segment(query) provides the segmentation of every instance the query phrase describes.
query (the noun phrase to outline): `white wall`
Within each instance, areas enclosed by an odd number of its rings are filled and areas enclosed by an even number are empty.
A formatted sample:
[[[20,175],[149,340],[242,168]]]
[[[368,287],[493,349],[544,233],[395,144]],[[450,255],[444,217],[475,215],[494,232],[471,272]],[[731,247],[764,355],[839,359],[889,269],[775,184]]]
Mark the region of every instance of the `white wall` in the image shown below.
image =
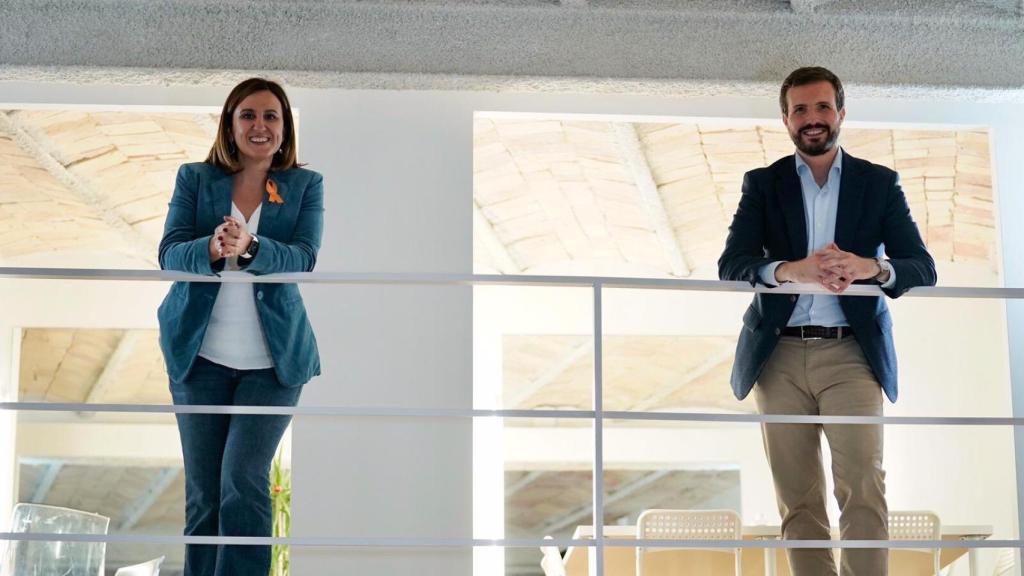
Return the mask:
[[[293,104],[302,110],[301,158],[326,176],[326,233],[318,271],[470,272],[471,268],[472,118],[473,111],[576,112],[748,118],[776,118],[774,99],[651,97],[292,89]],[[381,420],[317,417],[297,420],[294,438],[294,527],[298,536],[421,536],[465,538],[473,535],[471,422],[463,420]],[[336,288],[314,286],[303,288],[323,354],[325,375],[309,385],[301,402],[305,405],[364,405],[468,407],[473,403],[472,291],[468,288]],[[998,305],[932,303],[895,303],[904,397],[889,413],[1001,415],[1009,414],[1004,342],[999,337]],[[892,500],[939,508],[953,522],[994,524],[1002,537],[1016,536],[1015,499],[1009,431],[891,431],[887,457]],[[1024,181],[1015,134],[1024,128],[1024,115],[1015,105],[859,100],[853,87],[848,96],[848,121],[923,122],[992,126],[999,167],[997,182],[1006,247],[1020,248],[1024,235],[1011,233],[1015,214],[1024,213]],[[468,550],[362,551],[299,549],[293,551],[295,574],[470,574],[472,558]],[[220,105],[227,87],[154,87],[70,86],[6,83],[0,89],[6,102],[177,105]],[[968,345],[975,355],[960,361],[963,386],[933,394],[929,387],[940,365],[930,350]],[[993,474],[980,483],[974,468],[934,463],[928,486],[909,483],[933,457],[913,456],[923,445],[954,442],[953,452]],[[95,302],[112,302],[95,288],[44,292],[69,301],[60,325],[83,325]],[[155,326],[155,299],[142,299],[103,319],[104,323]],[[950,337],[938,348],[932,340],[916,345],[902,338],[916,321]],[[0,298],[0,319],[26,304],[24,290]],[[990,340],[979,336],[986,328],[959,329],[983,316],[996,322]],[[1007,278],[1024,279],[1020,264],[1006,257]],[[939,320],[956,308],[959,321]],[[38,293],[42,283],[25,290]]]

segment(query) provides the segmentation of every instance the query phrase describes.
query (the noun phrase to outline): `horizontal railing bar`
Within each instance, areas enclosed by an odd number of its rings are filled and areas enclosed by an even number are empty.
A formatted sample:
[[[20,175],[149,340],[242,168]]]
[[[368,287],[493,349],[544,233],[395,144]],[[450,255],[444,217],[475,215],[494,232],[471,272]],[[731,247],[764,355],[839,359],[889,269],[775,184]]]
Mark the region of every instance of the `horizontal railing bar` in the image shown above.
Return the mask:
[[[591,539],[509,539],[366,537],[260,537],[194,536],[140,534],[82,534],[26,533],[0,532],[0,541],[73,542],[89,542],[147,544],[264,545],[359,547],[414,547],[437,548],[466,547],[532,547],[549,546],[590,548],[596,546],[596,541]],[[766,539],[736,540],[689,540],[607,539],[603,541],[606,547],[697,548],[810,549],[871,548],[913,549],[928,548],[1024,548],[1024,540],[990,540],[974,539],[952,540],[788,540]]]
[[[1,402],[0,410],[34,412],[152,413],[319,416],[377,417],[476,418],[594,419],[596,413],[591,410],[537,410],[525,409],[509,410],[423,408],[280,406],[249,406],[63,403],[29,402]],[[906,416],[846,416],[689,413],[602,411],[603,419],[611,420],[741,423],[818,424],[856,424],[984,426],[1024,426],[1024,417],[928,417]]]
[[[484,285],[582,287],[602,286],[608,288],[631,289],[656,289],[715,292],[768,292],[778,294],[832,294],[821,287],[808,284],[785,284],[776,288],[731,281],[626,277],[448,274],[414,273],[364,273],[320,272],[275,274],[255,276],[243,273],[209,276],[163,270],[142,270],[0,267],[0,279],[143,281],[185,281],[192,282],[341,284],[348,285]],[[904,296],[921,297],[997,299],[1024,299],[1024,288],[958,287],[916,287],[907,292]],[[883,293],[874,285],[851,285],[843,294],[849,296],[877,296]]]
[[[350,407],[274,406],[167,405],[161,404],[109,404],[22,402],[1,402],[0,410],[42,412],[149,413],[223,414],[312,416],[393,417],[471,418],[480,417],[586,419],[594,417],[594,412],[586,410],[496,410],[427,408]]]
[[[818,424],[856,424],[925,425],[992,426],[1024,426],[1024,417],[956,417],[882,416],[847,416],[752,414],[681,413],[640,412],[618,411],[604,411],[604,419],[627,420],[709,422],[740,423]]]

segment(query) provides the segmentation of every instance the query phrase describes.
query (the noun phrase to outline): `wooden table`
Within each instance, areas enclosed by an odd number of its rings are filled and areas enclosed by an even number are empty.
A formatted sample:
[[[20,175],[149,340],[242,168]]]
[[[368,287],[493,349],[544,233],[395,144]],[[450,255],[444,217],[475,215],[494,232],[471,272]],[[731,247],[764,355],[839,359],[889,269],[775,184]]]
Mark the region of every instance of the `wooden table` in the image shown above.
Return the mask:
[[[645,556],[645,576],[675,575],[702,576],[732,575],[734,571],[734,556],[709,550],[673,550]],[[785,549],[745,549],[743,555],[743,576],[791,576]],[[890,552],[890,573],[902,576],[928,576],[932,574],[932,555],[909,550],[899,549]],[[608,546],[604,552],[605,573],[610,576],[635,576],[635,549],[627,546]],[[945,526],[941,528],[942,540],[962,540],[985,539],[992,535],[992,526]],[[588,551],[593,552],[593,548],[577,548],[569,547],[563,559],[567,576],[589,576]],[[943,548],[940,555],[941,566],[945,567],[969,551],[970,558],[970,575],[976,576],[976,549],[958,548]],[[743,526],[743,540],[778,539],[781,535],[780,526]],[[604,526],[604,538],[615,540],[635,540],[636,526]],[[577,526],[572,539],[593,539],[592,525]]]

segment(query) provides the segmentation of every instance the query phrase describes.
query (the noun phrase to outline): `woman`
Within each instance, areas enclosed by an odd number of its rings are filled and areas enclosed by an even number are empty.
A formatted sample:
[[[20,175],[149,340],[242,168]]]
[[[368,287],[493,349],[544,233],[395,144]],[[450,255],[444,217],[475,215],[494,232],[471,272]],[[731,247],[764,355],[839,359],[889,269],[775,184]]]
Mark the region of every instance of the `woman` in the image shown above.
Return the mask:
[[[159,250],[160,268],[209,275],[231,270],[252,274],[312,271],[321,240],[323,217],[323,180],[318,173],[298,167],[293,117],[287,97],[278,83],[254,77],[235,86],[224,103],[216,140],[205,162],[180,167]],[[159,308],[160,340],[175,405],[295,406],[304,383],[321,372],[317,347],[299,291],[294,284],[175,282]],[[183,451],[186,483],[186,536],[270,536],[273,528],[267,478],[273,455],[290,420],[290,416],[177,414]],[[187,546],[185,576],[267,575],[270,563],[270,546]]]

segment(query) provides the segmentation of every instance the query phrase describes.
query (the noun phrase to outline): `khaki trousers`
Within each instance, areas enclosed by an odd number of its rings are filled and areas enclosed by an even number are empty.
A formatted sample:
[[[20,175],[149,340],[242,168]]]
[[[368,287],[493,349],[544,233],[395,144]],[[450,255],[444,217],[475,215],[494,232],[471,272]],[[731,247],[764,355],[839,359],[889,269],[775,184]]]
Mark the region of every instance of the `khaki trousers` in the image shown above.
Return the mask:
[[[789,540],[830,540],[830,524],[826,512],[825,480],[821,452],[820,435],[824,432],[831,450],[835,493],[841,512],[839,521],[841,538],[853,540],[888,539],[888,527],[883,466],[883,427],[878,425],[763,424],[762,428],[765,450],[773,476],[782,523],[783,538]],[[855,338],[811,340],[783,336],[764,369],[754,389],[757,406],[761,414],[881,416],[883,411],[882,391]],[[888,567],[887,549],[845,549],[841,555],[840,572],[843,576],[886,576]],[[837,574],[834,556],[829,549],[788,549],[788,555],[793,576],[831,576]]]

